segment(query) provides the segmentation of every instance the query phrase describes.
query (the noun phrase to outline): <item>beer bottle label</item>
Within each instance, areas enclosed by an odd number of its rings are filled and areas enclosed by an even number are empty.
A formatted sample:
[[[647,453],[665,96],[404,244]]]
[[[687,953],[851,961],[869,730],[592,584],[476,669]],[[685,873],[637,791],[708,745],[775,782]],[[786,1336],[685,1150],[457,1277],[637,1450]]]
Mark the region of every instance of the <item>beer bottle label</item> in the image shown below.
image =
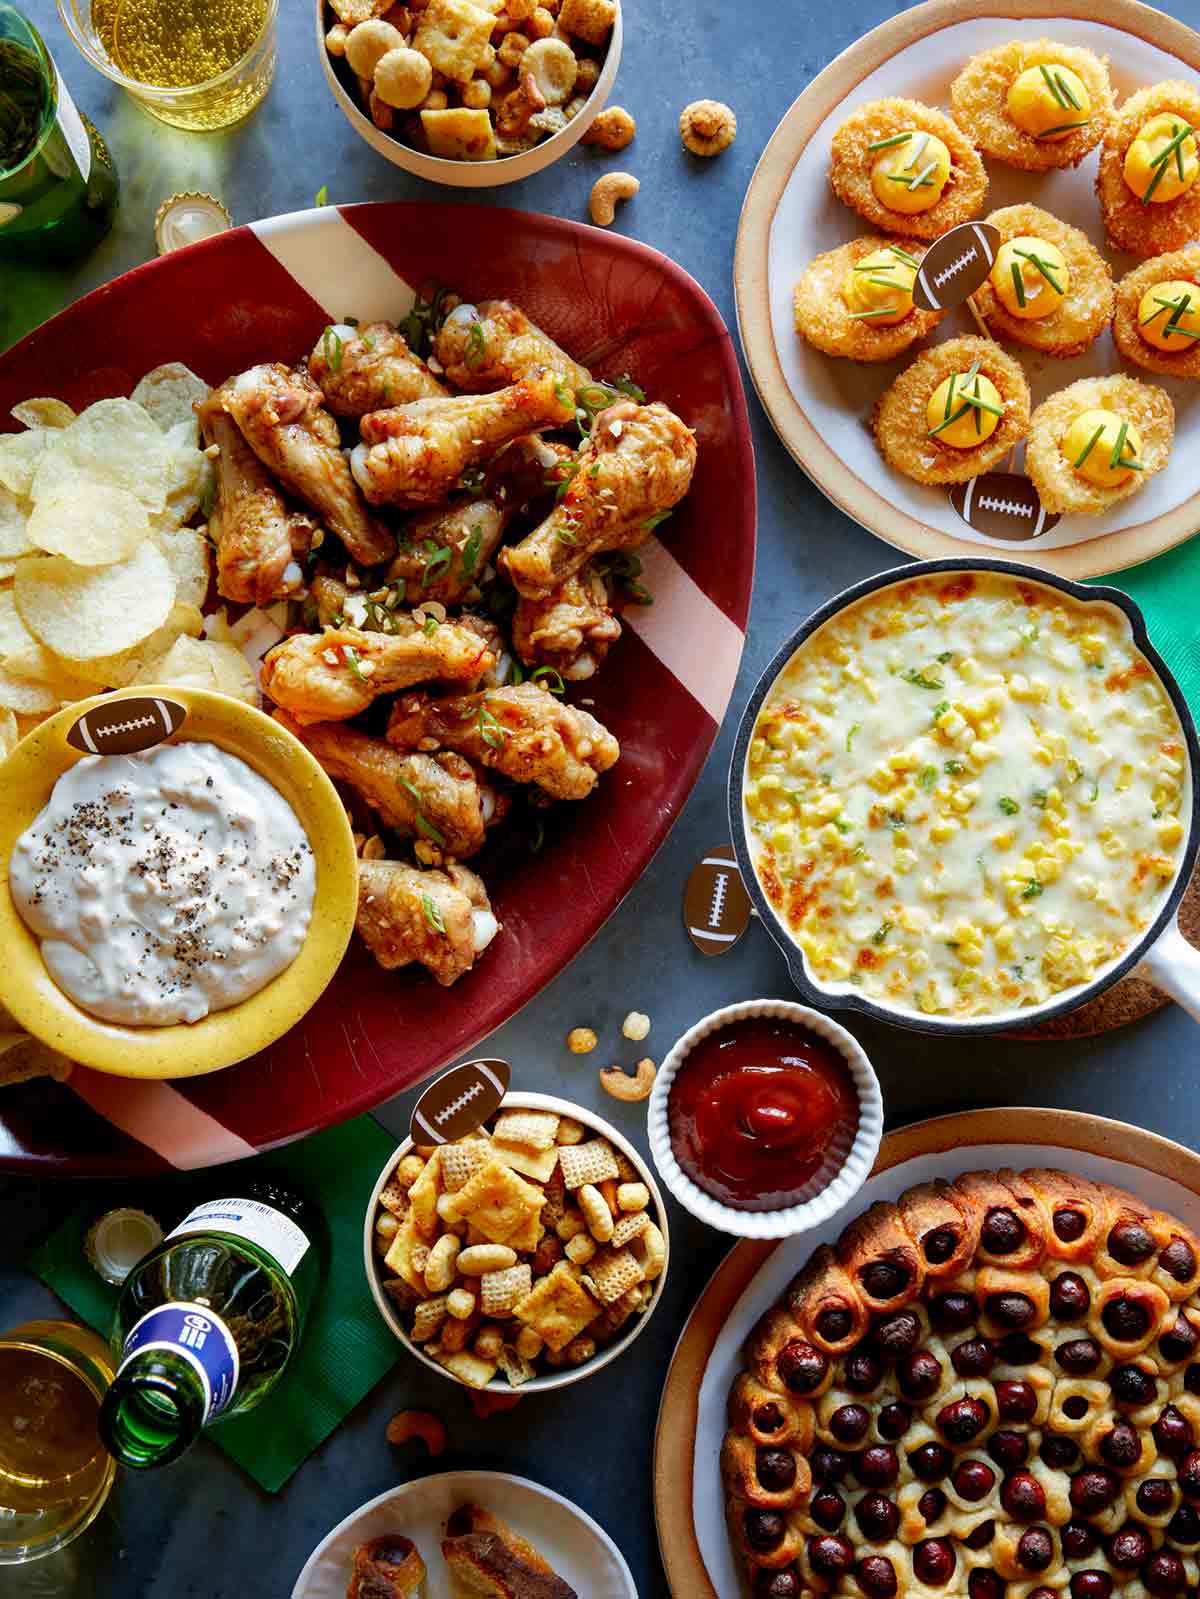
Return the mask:
[[[140,1318],[127,1335],[122,1349],[121,1370],[135,1356],[157,1349],[184,1359],[193,1369],[201,1381],[205,1399],[203,1426],[217,1418],[233,1397],[237,1386],[240,1364],[236,1343],[225,1323],[208,1308],[194,1303],[179,1301],[159,1306]]]
[[[240,1198],[210,1200],[193,1209],[168,1236],[174,1238],[197,1232],[217,1232],[242,1238],[262,1249],[274,1259],[288,1276],[293,1276],[311,1243],[304,1231],[286,1215],[262,1201]]]

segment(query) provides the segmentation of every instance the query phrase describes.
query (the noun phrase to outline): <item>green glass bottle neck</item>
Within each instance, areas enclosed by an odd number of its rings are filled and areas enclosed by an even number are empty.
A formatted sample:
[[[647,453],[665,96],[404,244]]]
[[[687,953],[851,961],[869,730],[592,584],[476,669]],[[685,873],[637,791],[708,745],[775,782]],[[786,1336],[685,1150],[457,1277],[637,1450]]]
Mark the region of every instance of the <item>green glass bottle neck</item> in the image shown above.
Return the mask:
[[[99,1421],[100,1434],[109,1453],[122,1465],[135,1469],[149,1469],[165,1465],[180,1457],[200,1435],[205,1421],[205,1396],[200,1377],[186,1361],[164,1350],[149,1350],[131,1357],[119,1371],[103,1401]]]

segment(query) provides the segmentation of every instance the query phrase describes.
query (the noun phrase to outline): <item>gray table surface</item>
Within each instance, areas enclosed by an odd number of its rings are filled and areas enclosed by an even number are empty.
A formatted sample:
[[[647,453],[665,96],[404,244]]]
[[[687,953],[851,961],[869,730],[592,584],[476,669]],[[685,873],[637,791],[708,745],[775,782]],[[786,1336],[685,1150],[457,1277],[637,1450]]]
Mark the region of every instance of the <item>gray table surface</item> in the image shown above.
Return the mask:
[[[650,1475],[657,1400],[673,1347],[701,1287],[722,1256],[725,1242],[673,1208],[673,1265],[660,1308],[633,1355],[573,1389],[480,1423],[459,1395],[402,1361],[276,1497],[260,1491],[207,1442],[167,1471],[122,1480],[97,1526],[60,1556],[0,1577],[0,1592],[49,1599],[242,1599],[249,1594],[284,1597],[314,1543],[357,1505],[425,1467],[385,1443],[385,1421],[404,1405],[436,1404],[450,1424],[453,1451],[439,1465],[502,1469],[532,1477],[574,1499],[605,1526],[625,1552],[642,1599],[669,1592],[657,1554]],[[641,195],[620,213],[618,227],[672,255],[703,284],[732,325],[731,255],[741,200],[759,154],[791,100],[834,55],[901,7],[868,0],[819,7],[810,0],[627,0],[626,44],[614,97],[637,115],[638,139],[619,164],[641,177]],[[25,0],[81,105],[107,134],[122,172],[122,206],[113,236],[70,270],[0,271],[0,349],[63,305],[151,254],[153,212],[167,193],[196,187],[221,195],[238,222],[307,207],[323,183],[334,202],[431,197],[432,188],[393,169],[354,136],[329,97],[314,53],[309,5],[282,0],[280,71],[265,105],[247,125],[223,135],[190,136],[153,123],[77,58],[49,0]],[[704,960],[680,929],[680,889],[699,853],[725,837],[724,784],[735,718],[732,713],[690,802],[655,862],[602,933],[487,1049],[517,1064],[522,1083],[579,1098],[611,1114],[645,1148],[643,1118],[602,1095],[594,1068],[619,1054],[621,1018],[635,1007],[654,1019],[646,1049],[658,1058],[699,1015],[733,1000],[790,993],[784,962],[757,927],[725,959]],[[890,1125],[965,1105],[1055,1106],[1094,1110],[1194,1144],[1200,1136],[1200,1107],[1188,1067],[1196,1060],[1195,1026],[1174,1006],[1127,1030],[1082,1043],[1029,1045],[973,1040],[968,1049],[865,1022],[852,1024],[882,1078]],[[782,636],[830,593],[902,559],[833,509],[790,461],[750,392],[760,495],[758,578],[735,712]],[[0,1327],[57,1311],[57,1301],[22,1271],[27,1252],[79,1198],[78,1184],[0,1182]],[[505,204],[582,219],[599,159],[582,150],[528,181],[500,191],[440,191],[436,197]],[[698,162],[680,151],[675,122],[683,102],[706,95],[737,108],[738,142],[715,163]],[[562,1042],[569,1027],[586,1022],[602,1034],[601,1050],[588,1060],[569,1056]],[[379,1108],[379,1119],[398,1135],[408,1122],[409,1096]],[[1200,3],[1172,7],[1185,21],[1200,23]]]

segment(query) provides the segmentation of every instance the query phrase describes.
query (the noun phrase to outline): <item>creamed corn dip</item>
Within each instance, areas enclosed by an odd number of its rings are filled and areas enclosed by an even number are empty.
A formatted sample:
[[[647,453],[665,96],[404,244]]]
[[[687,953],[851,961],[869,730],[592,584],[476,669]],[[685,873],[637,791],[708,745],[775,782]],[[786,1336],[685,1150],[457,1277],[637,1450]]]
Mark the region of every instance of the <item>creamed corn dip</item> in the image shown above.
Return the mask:
[[[1090,979],[1121,955],[1152,920],[1183,852],[1186,748],[1175,710],[1118,612],[1100,604],[1082,606],[1057,590],[985,571],[933,575],[885,588],[831,619],[802,645],[776,681],[760,713],[748,753],[745,804],[751,851],[761,885],[821,984],[854,986],[882,1003],[932,1015],[968,1017],[1039,1004]]]

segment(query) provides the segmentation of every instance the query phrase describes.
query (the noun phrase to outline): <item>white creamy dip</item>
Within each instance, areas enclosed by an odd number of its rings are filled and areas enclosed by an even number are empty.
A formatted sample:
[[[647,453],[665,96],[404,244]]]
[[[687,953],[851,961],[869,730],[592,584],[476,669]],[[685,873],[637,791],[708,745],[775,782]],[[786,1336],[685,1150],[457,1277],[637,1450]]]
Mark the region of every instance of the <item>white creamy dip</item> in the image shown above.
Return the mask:
[[[44,810],[17,841],[10,865],[10,886],[19,913],[41,941],[43,957],[54,982],[84,1010],[101,1019],[138,1026],[193,1022],[250,997],[293,962],[306,936],[314,898],[315,866],[311,845],[296,814],[275,788],[239,758],[208,742],[188,740],[127,756],[85,756],[59,779]]]

